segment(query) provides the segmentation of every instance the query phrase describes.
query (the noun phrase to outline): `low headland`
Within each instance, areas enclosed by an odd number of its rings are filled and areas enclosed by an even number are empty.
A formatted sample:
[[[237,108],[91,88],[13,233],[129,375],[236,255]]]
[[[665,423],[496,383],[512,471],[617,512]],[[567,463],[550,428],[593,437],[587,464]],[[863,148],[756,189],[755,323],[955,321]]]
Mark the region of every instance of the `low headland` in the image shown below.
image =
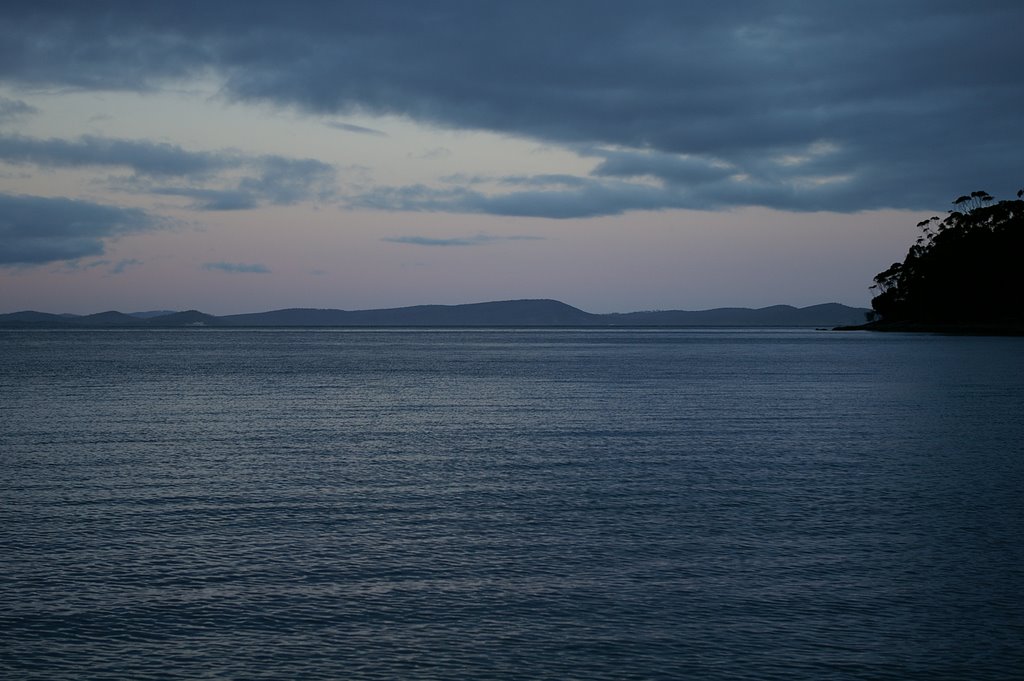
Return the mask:
[[[944,219],[934,216],[917,223],[921,233],[902,262],[896,262],[875,277],[871,289],[877,291],[866,324],[839,326],[840,330],[863,330],[988,335],[1024,335],[1024,268],[1020,263],[1024,250],[1024,188],[1012,200],[995,201],[986,191],[980,190],[958,197]]]

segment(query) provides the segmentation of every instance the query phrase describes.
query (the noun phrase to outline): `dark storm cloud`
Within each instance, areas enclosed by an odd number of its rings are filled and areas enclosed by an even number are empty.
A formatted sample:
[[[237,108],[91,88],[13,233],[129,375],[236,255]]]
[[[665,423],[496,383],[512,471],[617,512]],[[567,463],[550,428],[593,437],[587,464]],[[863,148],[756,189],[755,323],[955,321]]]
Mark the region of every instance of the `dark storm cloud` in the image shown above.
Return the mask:
[[[0,161],[12,164],[32,164],[47,168],[106,167],[127,168],[135,174],[131,177],[110,179],[112,186],[123,191],[181,196],[193,199],[193,207],[202,210],[234,210],[254,208],[262,204],[288,205],[307,200],[327,200],[335,194],[335,167],[314,159],[295,159],[274,155],[250,156],[234,151],[190,151],[172,144],[91,136],[83,136],[73,140],[32,138],[20,135],[0,135]],[[166,184],[169,180],[185,184]]]
[[[331,197],[334,191],[335,170],[331,165],[312,159],[295,159],[278,156],[264,156],[258,158],[254,164],[258,171],[257,175],[243,178],[239,184],[239,188],[276,205],[288,205],[309,199],[325,200]]]
[[[558,1],[502,3],[410,2],[309,3],[300,8],[275,2],[169,3],[108,2],[49,4],[9,3],[0,32],[0,79],[19,84],[143,90],[173,79],[218,72],[228,97],[294,107],[318,114],[399,114],[439,126],[488,130],[582,149],[597,147],[615,150],[594,168],[594,189],[566,188],[562,198],[541,194],[549,209],[516,208],[529,191],[500,200],[466,194],[429,200],[522,213],[576,213],[560,206],[607,186],[622,202],[602,202],[608,213],[642,207],[758,205],[837,210],[935,205],[966,189],[982,185],[999,194],[1015,189],[1024,132],[1018,121],[1024,98],[1018,39],[1024,8],[1017,0],[968,3],[934,0],[819,3],[743,1],[724,3]],[[833,153],[808,158],[807,150],[828,144]],[[618,177],[641,186],[627,190],[607,181]]]
[[[125,208],[69,199],[0,194],[0,265],[34,265],[56,261],[103,255],[105,251],[105,241],[127,233],[148,230],[160,226],[161,221],[140,210]]]
[[[685,197],[676,195],[669,206],[664,191],[653,187],[622,183],[608,185],[592,180],[582,188],[561,190],[532,190],[495,194],[489,194],[465,188],[435,188],[422,185],[377,188],[352,199],[349,205],[356,208],[407,211],[472,213],[519,217],[578,218],[619,214],[629,210],[674,207],[688,207]]]
[[[0,124],[25,117],[38,112],[36,108],[20,100],[11,99],[0,96]]]
[[[694,185],[723,180],[736,172],[736,168],[730,164],[722,163],[717,164],[708,159],[683,157],[673,154],[646,152],[607,151],[599,154],[605,158],[591,171],[594,176],[625,178],[654,177],[669,184]]]
[[[788,170],[780,170],[780,177],[769,179],[761,177],[707,177],[698,182],[667,181],[658,175],[659,165],[654,163],[643,176],[653,178],[650,182],[630,182],[600,177],[573,177],[571,182],[561,176],[551,176],[498,178],[490,181],[499,186],[513,185],[528,188],[507,192],[486,192],[472,188],[487,181],[483,178],[465,178],[456,186],[434,187],[421,184],[396,187],[377,187],[349,198],[348,205],[354,208],[403,211],[469,213],[505,216],[560,219],[587,218],[620,214],[634,210],[693,209],[698,210],[717,210],[740,206],[762,206],[781,210],[802,211],[856,211],[864,208],[850,192],[851,180],[847,178],[803,177]]]
[[[241,165],[245,160],[240,154],[227,152],[192,152],[172,144],[108,138],[96,136],[83,136],[74,140],[56,139],[41,139],[17,135],[0,135],[0,161],[15,164],[33,164],[45,167],[69,167],[110,166],[125,167],[140,175],[158,176],[202,176]]]
[[[234,274],[239,273],[249,273],[266,274],[272,272],[266,265],[257,263],[255,264],[235,263],[221,262],[210,262],[203,265],[202,269],[210,271],[220,271]]]

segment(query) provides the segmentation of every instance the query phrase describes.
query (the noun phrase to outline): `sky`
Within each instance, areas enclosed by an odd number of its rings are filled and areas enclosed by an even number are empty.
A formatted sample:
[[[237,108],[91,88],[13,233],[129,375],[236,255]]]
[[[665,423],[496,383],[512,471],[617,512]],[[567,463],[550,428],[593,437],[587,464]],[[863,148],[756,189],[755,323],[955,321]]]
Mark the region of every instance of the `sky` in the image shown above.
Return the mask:
[[[592,312],[840,303],[867,307],[872,276],[903,258],[923,218],[944,214],[955,197],[979,189],[1009,199],[1024,183],[1024,83],[1019,36],[1024,7],[1018,0],[967,3],[930,0],[827,2],[602,0],[245,2],[48,2],[7,0],[0,24],[0,311],[92,312],[194,309],[224,315],[292,307],[356,309],[551,297]]]

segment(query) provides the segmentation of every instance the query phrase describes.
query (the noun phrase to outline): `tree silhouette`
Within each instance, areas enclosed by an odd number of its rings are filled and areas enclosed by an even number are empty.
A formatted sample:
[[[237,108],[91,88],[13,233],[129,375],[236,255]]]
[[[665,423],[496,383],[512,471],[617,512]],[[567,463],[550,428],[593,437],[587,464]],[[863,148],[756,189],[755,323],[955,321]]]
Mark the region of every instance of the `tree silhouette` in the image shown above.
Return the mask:
[[[909,321],[931,324],[1022,324],[1024,318],[1024,188],[1014,200],[994,201],[992,196],[981,190],[957,197],[944,220],[934,216],[917,224],[923,233],[910,248],[902,263],[895,263],[874,278],[872,307],[885,322]]]

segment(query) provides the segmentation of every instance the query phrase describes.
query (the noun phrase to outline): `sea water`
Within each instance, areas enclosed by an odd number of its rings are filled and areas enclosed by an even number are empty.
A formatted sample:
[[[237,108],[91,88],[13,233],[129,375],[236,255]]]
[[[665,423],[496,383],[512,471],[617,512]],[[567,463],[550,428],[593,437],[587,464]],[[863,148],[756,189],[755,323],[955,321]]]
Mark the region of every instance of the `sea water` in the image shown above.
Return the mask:
[[[0,331],[0,676],[13,679],[162,678],[445,679],[1022,679],[1024,663],[1024,339],[776,330],[566,329],[404,329],[246,330]]]

